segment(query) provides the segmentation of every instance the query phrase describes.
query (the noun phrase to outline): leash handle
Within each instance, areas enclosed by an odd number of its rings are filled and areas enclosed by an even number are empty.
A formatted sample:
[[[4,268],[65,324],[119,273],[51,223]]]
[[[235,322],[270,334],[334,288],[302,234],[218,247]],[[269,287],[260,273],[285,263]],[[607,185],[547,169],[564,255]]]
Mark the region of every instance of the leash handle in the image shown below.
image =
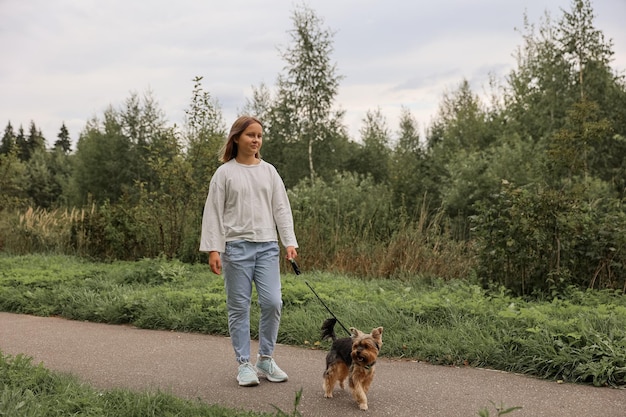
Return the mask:
[[[289,259],[290,262],[292,266],[293,270],[296,275],[300,275],[301,273],[301,272],[298,265],[295,260],[296,259]]]
[[[319,296],[309,283],[305,281],[306,284],[314,294],[321,303],[336,321],[348,334],[349,335],[351,335],[351,333],[339,320]]]

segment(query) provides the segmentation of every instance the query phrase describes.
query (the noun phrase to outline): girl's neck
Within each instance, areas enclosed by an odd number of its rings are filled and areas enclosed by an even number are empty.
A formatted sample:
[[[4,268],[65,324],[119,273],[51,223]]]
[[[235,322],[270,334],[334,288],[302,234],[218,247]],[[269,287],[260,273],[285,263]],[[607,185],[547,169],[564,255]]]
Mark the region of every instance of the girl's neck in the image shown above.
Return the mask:
[[[240,164],[247,165],[256,165],[260,163],[260,159],[259,159],[254,156],[247,156],[237,155],[235,158],[236,162]]]

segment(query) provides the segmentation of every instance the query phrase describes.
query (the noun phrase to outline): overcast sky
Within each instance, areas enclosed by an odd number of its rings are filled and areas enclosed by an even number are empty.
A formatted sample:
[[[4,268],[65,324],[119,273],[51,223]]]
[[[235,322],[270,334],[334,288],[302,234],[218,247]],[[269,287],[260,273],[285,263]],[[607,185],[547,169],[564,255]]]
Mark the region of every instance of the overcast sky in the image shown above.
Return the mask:
[[[220,103],[226,123],[230,125],[251,94],[252,87],[264,83],[272,89],[285,64],[278,52],[289,46],[293,12],[298,5],[306,4],[323,19],[324,27],[335,32],[332,59],[342,77],[336,105],[347,112],[344,120],[353,139],[357,139],[366,111],[380,108],[392,132],[397,130],[399,113],[402,106],[409,108],[422,129],[435,117],[443,93],[455,90],[463,79],[467,79],[476,93],[487,92],[490,73],[502,82],[515,63],[514,53],[523,43],[521,34],[524,12],[537,26],[546,10],[556,22],[565,10],[571,10],[571,0],[451,0],[420,1],[400,0],[311,0],[306,2],[282,0],[0,0],[0,129],[10,121],[16,131],[21,124],[26,131],[32,119],[52,146],[63,122],[68,127],[72,140],[76,141],[87,120],[95,116],[100,117],[109,105],[119,109],[133,92],[144,94],[149,90],[171,123],[181,124],[191,99],[194,76],[204,76],[203,87]],[[593,0],[596,27],[613,41],[615,54],[613,68],[623,72],[626,68],[626,0]]]

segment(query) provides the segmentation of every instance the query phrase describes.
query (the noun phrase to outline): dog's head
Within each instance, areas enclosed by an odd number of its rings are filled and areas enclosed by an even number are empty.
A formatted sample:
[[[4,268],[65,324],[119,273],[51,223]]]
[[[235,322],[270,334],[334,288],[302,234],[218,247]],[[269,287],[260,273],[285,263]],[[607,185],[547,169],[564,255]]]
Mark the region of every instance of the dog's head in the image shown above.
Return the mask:
[[[366,334],[355,328],[350,328],[352,341],[352,347],[351,356],[354,363],[361,366],[370,367],[375,363],[380,350],[382,346],[382,337],[383,327],[373,328],[372,333]]]

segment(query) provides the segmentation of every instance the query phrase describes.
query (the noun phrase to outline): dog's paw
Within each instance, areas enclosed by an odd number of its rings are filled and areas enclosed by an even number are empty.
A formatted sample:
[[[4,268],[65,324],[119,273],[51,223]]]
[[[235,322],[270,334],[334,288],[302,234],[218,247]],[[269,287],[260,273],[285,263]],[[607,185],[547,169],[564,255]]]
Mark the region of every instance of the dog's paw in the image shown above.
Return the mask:
[[[333,397],[332,393],[325,393],[324,396],[326,398],[333,398]]]
[[[366,403],[361,403],[360,405],[359,403],[359,408],[362,410],[368,410],[368,404]]]

